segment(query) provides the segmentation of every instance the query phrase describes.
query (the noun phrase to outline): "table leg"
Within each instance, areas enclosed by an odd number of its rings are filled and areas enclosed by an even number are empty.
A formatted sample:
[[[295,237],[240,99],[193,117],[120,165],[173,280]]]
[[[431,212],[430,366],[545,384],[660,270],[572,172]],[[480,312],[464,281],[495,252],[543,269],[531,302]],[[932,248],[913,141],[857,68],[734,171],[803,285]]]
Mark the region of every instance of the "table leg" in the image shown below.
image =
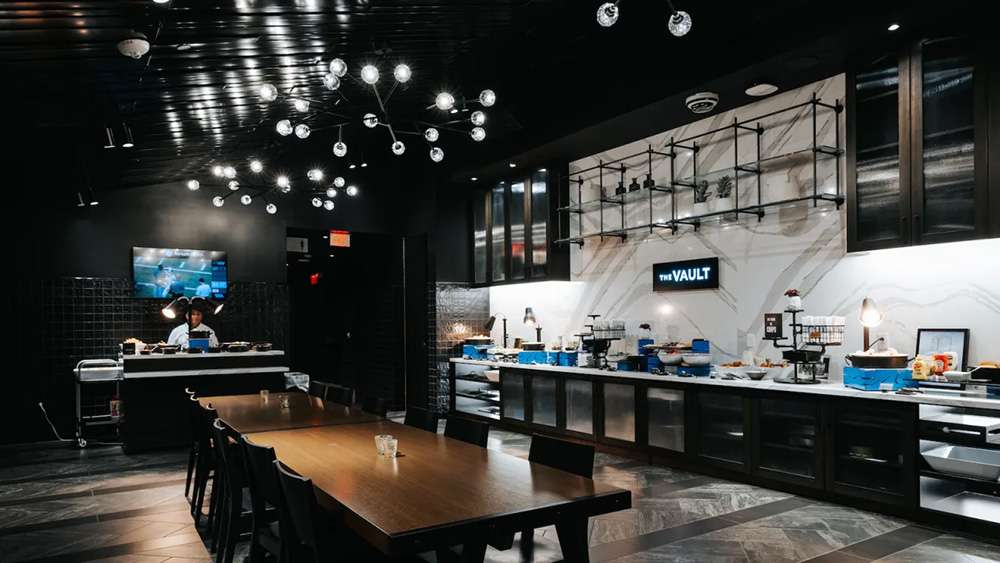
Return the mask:
[[[556,524],[557,533],[564,560],[568,563],[589,563],[588,518],[584,517],[571,517],[561,521]]]
[[[483,563],[487,546],[487,543],[475,543],[473,544],[464,544],[462,547],[462,554],[461,559],[462,563]]]

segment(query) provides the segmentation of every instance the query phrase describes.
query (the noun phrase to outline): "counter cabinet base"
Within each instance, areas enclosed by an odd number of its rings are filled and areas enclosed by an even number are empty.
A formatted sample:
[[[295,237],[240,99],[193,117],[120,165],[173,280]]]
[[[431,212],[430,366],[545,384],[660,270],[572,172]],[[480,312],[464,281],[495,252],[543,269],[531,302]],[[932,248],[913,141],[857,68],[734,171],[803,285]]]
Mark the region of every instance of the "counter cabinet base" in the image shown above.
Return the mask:
[[[1000,545],[1000,524],[939,513],[919,507],[919,481],[918,410],[915,404],[799,394],[758,389],[707,387],[692,383],[640,381],[625,382],[620,378],[554,372],[536,373],[513,366],[501,370],[500,421],[456,410],[453,394],[450,415],[483,420],[500,428],[528,434],[541,434],[594,445],[599,451],[733,481],[737,481],[866,510],[885,513],[938,527],[992,539]],[[568,408],[580,395],[576,381],[591,382],[591,434],[567,429]],[[533,423],[534,413],[544,408],[543,424]],[[676,443],[678,451],[650,445],[657,443]],[[719,438],[728,433],[729,447],[719,446]],[[621,385],[631,385],[632,393],[624,393]],[[623,417],[622,409],[631,409],[630,416]],[[555,389],[554,403],[542,405],[551,398]],[[452,363],[453,391],[456,371]]]

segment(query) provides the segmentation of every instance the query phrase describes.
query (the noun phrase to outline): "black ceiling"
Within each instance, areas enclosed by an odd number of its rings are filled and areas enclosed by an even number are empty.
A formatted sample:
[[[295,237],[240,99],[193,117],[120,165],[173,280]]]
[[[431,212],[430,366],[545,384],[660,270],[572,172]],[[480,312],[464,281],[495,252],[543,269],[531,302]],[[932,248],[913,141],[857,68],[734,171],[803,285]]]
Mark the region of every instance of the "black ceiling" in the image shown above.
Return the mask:
[[[901,1],[824,3],[802,0],[743,2],[675,0],[694,17],[694,30],[685,38],[673,38],[666,30],[665,0],[622,0],[619,24],[602,30],[593,19],[598,1],[562,0],[174,0],[162,5],[149,0],[8,1],[0,4],[0,58],[4,71],[3,99],[16,127],[26,131],[25,146],[56,150],[69,177],[84,177],[97,190],[183,180],[206,172],[209,163],[254,154],[285,167],[317,163],[334,168],[344,165],[330,154],[335,131],[319,131],[306,141],[277,136],[274,121],[294,112],[287,103],[261,104],[256,92],[264,81],[316,98],[331,99],[320,83],[326,64],[335,56],[344,58],[356,74],[362,62],[376,62],[387,79],[397,61],[409,63],[415,76],[406,89],[395,93],[389,107],[391,115],[441,121],[442,116],[426,109],[441,88],[474,97],[486,86],[496,91],[500,102],[488,111],[488,142],[476,144],[456,133],[441,140],[448,156],[443,164],[430,166],[425,145],[413,141],[404,157],[392,157],[384,130],[367,131],[356,126],[347,133],[351,158],[397,169],[448,171],[497,159],[668,96],[847,28],[882,34],[889,19],[910,17],[926,3]],[[137,61],[118,54],[116,45],[131,29],[145,33],[153,44],[150,54]],[[137,145],[131,149],[102,149],[104,126],[114,127],[119,135],[122,122],[131,128]],[[376,108],[372,97],[348,88],[352,116]],[[796,77],[774,76],[779,85]],[[817,65],[806,56],[803,67]]]

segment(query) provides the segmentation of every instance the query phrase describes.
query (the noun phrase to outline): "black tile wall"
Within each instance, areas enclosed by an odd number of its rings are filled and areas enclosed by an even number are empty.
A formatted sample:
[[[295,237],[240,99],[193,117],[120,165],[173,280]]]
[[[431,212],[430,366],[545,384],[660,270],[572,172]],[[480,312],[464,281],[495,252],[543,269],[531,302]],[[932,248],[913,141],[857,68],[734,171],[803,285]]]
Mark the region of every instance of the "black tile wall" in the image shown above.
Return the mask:
[[[124,278],[60,278],[47,280],[24,280],[9,303],[16,331],[17,369],[24,375],[15,385],[21,399],[21,408],[27,412],[37,410],[37,401],[44,401],[50,415],[58,428],[68,434],[73,425],[73,367],[82,359],[117,358],[119,343],[132,336],[151,343],[166,339],[171,329],[182,321],[165,319],[159,311],[167,302],[160,300],[132,298],[131,282]],[[223,341],[242,340],[273,342],[275,349],[284,349],[290,308],[286,284],[258,282],[233,282],[223,310],[217,317],[208,316],[205,321]],[[0,442],[13,442],[40,439],[36,436],[26,438],[15,432],[4,434]],[[32,420],[37,419],[37,411],[27,415]]]
[[[428,333],[432,340],[430,348],[428,372],[428,404],[440,413],[446,413],[448,405],[448,358],[461,356],[461,345],[467,336],[484,333],[482,327],[490,317],[489,288],[472,288],[468,284],[439,282],[428,286],[429,311],[428,318]]]

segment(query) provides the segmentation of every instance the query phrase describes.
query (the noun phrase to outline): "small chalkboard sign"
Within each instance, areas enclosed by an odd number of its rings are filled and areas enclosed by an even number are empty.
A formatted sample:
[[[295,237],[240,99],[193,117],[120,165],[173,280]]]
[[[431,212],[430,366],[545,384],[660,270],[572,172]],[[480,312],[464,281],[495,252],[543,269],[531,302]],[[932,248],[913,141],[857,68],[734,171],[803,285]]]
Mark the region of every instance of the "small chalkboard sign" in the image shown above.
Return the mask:
[[[783,338],[783,313],[766,313],[764,316],[764,339],[779,339]]]

